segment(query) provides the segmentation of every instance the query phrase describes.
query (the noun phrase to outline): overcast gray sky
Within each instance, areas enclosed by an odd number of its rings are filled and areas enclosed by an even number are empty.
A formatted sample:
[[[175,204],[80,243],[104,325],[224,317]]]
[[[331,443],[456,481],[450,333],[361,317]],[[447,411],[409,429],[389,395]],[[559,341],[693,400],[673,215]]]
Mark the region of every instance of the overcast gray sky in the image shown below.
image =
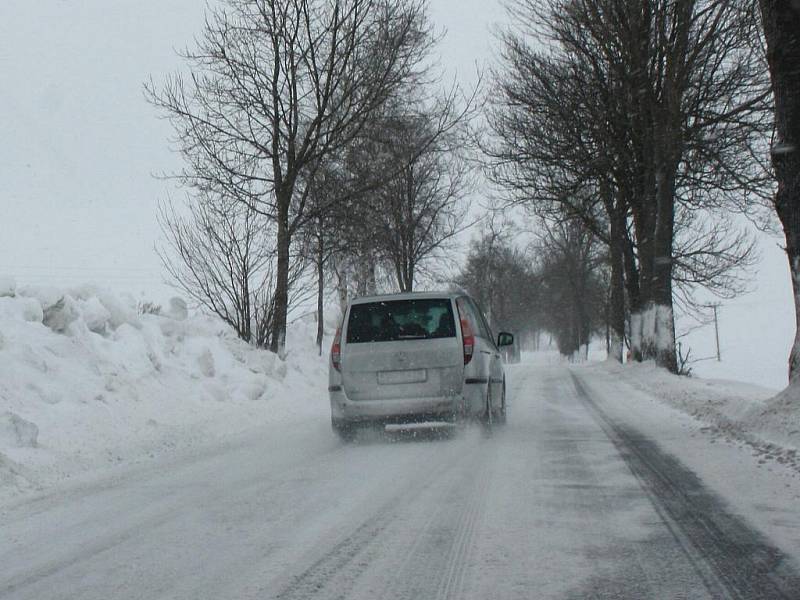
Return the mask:
[[[170,192],[167,184],[152,177],[153,173],[176,169],[179,159],[168,150],[169,127],[142,98],[142,83],[152,75],[157,81],[181,65],[173,49],[187,45],[202,26],[204,3],[197,0],[0,0],[0,253],[0,275],[13,275],[20,284],[35,283],[66,285],[89,282],[160,298],[165,295],[160,264],[153,248],[160,236],[155,217],[157,205]],[[779,387],[785,383],[785,360],[794,328],[788,270],[776,239],[763,238],[763,260],[754,279],[754,293],[722,307],[722,334],[728,368],[743,378]],[[442,65],[465,84],[474,81],[476,67],[491,61],[491,26],[505,17],[499,0],[431,0],[431,18],[448,32],[441,47]],[[695,357],[708,354],[714,331],[703,330],[691,338]],[[714,374],[713,364],[696,369]]]
[[[0,222],[0,271],[13,273],[20,282],[74,283],[94,279],[119,287],[150,289],[161,281],[160,264],[152,249],[160,236],[155,218],[157,202],[169,193],[169,185],[150,176],[177,167],[177,157],[168,150],[169,127],[143,99],[142,84],[151,74],[157,81],[181,64],[173,49],[186,45],[201,28],[205,3],[194,0],[1,0],[0,5],[0,74],[0,111],[3,143],[0,147],[0,204],[3,216]],[[433,2],[432,16],[437,25],[449,31],[441,50],[445,67],[466,82],[474,81],[475,63],[488,61],[490,39],[487,28],[500,9],[494,2],[475,0],[464,2]]]

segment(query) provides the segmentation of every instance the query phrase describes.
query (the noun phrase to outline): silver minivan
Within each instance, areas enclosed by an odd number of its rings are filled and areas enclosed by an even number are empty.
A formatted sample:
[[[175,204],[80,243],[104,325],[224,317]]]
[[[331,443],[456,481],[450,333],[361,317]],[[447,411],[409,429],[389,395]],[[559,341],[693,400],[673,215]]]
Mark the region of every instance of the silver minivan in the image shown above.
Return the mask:
[[[513,344],[513,335],[503,332],[495,339],[481,311],[473,299],[462,293],[425,292],[383,295],[358,298],[349,303],[331,348],[329,374],[329,391],[333,429],[344,439],[351,439],[358,424],[383,424],[434,421],[452,422],[462,418],[478,418],[487,423],[504,423],[506,418],[505,377],[499,347]]]

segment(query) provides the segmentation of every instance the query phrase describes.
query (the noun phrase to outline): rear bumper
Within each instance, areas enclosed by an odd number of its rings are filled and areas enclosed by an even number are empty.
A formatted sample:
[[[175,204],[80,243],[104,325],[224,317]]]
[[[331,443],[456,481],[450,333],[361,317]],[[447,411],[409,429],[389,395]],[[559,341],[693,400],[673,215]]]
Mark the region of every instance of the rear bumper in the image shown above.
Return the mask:
[[[352,401],[348,399],[344,391],[337,386],[330,386],[329,391],[332,418],[336,421],[349,422],[369,422],[400,423],[417,422],[429,420],[453,420],[463,409],[463,397],[459,395],[440,397],[384,400],[366,400]]]

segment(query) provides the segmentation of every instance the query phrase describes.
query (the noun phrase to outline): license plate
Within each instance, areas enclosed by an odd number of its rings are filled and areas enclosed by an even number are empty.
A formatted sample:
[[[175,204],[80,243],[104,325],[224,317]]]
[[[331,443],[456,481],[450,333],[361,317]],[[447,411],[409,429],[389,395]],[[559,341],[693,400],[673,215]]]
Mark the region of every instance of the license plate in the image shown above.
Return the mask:
[[[378,372],[378,383],[382,385],[413,383],[425,382],[427,378],[427,373],[426,369],[418,369],[416,370],[386,371]]]

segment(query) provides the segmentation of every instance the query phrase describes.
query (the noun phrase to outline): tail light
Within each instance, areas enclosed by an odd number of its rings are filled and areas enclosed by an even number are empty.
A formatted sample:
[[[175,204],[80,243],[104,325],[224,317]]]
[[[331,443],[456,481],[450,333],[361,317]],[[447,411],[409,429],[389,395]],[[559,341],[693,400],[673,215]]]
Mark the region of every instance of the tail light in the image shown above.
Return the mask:
[[[338,371],[340,371],[341,363],[341,328],[337,328],[337,330],[332,344],[331,351],[331,361],[334,368]]]
[[[473,357],[474,347],[474,335],[471,326],[466,318],[461,318],[460,321],[463,345],[463,357],[465,365],[469,363]]]

